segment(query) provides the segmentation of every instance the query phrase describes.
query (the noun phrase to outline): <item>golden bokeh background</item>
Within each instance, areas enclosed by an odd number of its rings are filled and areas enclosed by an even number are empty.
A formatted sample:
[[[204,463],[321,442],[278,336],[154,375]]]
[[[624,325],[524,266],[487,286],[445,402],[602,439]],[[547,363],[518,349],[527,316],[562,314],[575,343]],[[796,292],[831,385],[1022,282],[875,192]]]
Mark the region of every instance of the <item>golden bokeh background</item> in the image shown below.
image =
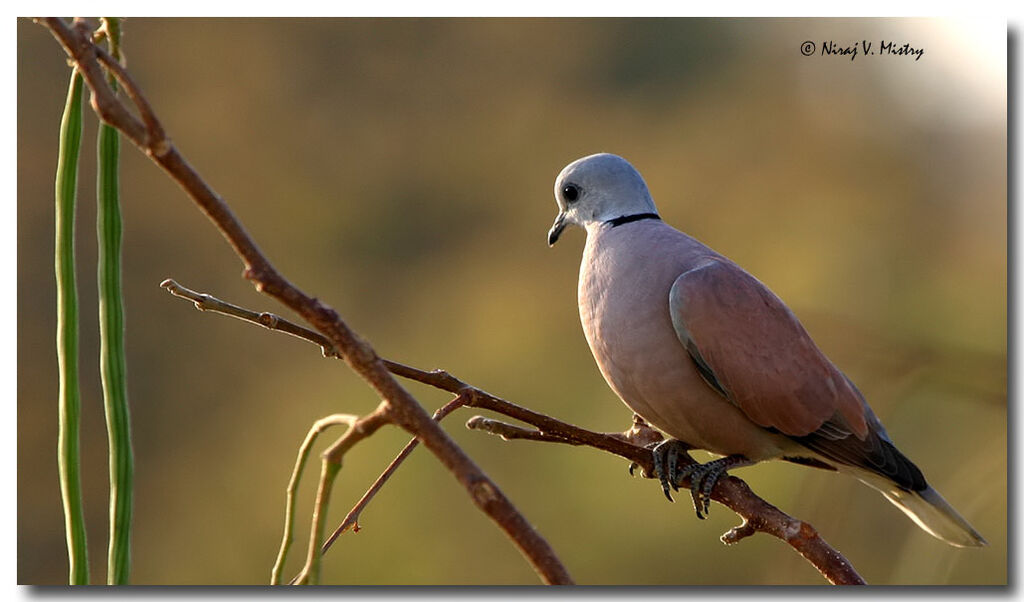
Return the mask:
[[[956,550],[925,534],[875,492],[849,478],[780,462],[737,471],[764,498],[812,524],[874,584],[995,584],[1007,582],[1007,149],[1005,29],[936,20],[736,19],[138,19],[125,22],[124,48],[130,68],[183,154],[228,202],[278,268],[300,287],[331,305],[385,357],[427,369],[442,368],[496,395],[588,428],[607,431],[627,428],[631,414],[608,389],[594,365],[578,322],[574,292],[583,234],[573,229],[551,250],[544,238],[555,212],[552,181],[566,162],[603,150],[625,156],[644,174],[664,219],[738,261],[787,301],[824,350],[861,388],[899,446],[991,543],[984,549]],[[266,584],[281,535],[285,488],[298,446],[313,421],[334,412],[367,413],[379,402],[359,377],[306,343],[195,309],[157,287],[164,277],[254,309],[289,314],[241,279],[241,262],[179,188],[127,142],[122,149],[128,369],[137,476],[132,581],[139,584]],[[781,542],[761,535],[727,548],[717,538],[739,519],[717,504],[708,521],[697,521],[686,499],[668,505],[654,481],[629,478],[623,460],[593,450],[499,439],[463,428],[468,411],[449,417],[444,426],[550,542],[579,584],[820,584],[821,576]],[[18,583],[64,583],[68,574],[56,466],[56,364],[54,348],[53,189],[58,126],[69,73],[63,52],[44,27],[18,21]],[[420,448],[363,514],[360,533],[344,535],[325,559],[324,581],[343,584],[535,584],[537,576],[500,531],[472,506],[459,484]],[[82,352],[84,486],[93,581],[104,581],[106,534],[106,447],[97,363],[94,208],[95,120],[87,115],[80,182],[78,249]],[[337,523],[408,438],[390,427],[352,450],[338,482],[329,522]],[[926,49],[920,60],[904,56],[821,56],[824,40],[843,44],[889,39]],[[306,476],[289,576],[297,571],[306,541],[315,470]],[[429,411],[448,399],[439,392],[408,384]],[[810,57],[799,53],[805,39],[819,50]]]

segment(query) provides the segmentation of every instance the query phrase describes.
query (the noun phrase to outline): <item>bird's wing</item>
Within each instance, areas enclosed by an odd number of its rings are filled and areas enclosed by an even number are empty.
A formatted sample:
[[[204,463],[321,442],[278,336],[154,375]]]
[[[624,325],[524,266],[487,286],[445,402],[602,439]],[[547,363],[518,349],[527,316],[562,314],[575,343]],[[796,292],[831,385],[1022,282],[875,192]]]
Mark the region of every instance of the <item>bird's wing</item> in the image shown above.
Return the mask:
[[[854,433],[862,441],[869,434],[865,406],[848,381],[817,347],[794,315],[777,296],[752,276],[730,261],[710,256],[703,264],[680,275],[671,288],[669,301],[671,317],[676,333],[708,383],[739,408],[755,423],[795,438],[813,434],[826,440],[839,441]]]
[[[840,424],[841,420],[837,416],[828,421],[818,430],[805,436],[795,436],[791,438],[822,456],[839,463],[866,469],[877,474],[885,476],[888,480],[909,491],[922,491],[929,488],[925,478],[918,467],[892,444],[884,428],[864,400],[863,396],[847,376],[843,375],[849,386],[861,401],[865,411],[865,418],[869,428],[867,436],[860,438],[854,436]],[[893,502],[902,507],[899,502]]]

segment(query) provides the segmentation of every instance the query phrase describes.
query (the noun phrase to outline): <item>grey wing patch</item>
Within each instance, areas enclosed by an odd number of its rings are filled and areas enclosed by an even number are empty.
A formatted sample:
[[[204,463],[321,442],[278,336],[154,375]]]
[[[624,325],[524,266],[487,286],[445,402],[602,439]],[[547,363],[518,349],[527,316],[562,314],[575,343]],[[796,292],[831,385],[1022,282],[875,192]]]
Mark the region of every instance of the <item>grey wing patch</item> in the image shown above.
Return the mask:
[[[704,381],[716,391],[728,400],[729,396],[705,360],[701,355],[680,312],[676,311],[670,312],[672,322],[678,338],[683,345],[698,371]]]
[[[728,399],[728,395],[721,384],[715,376],[712,370],[708,366],[697,350],[695,345],[687,344],[686,348],[698,371],[705,382],[723,396]]]
[[[673,321],[676,328],[677,334],[704,381],[724,397],[729,397],[724,388],[718,380],[702,356],[689,334],[682,319],[677,319],[673,313]]]

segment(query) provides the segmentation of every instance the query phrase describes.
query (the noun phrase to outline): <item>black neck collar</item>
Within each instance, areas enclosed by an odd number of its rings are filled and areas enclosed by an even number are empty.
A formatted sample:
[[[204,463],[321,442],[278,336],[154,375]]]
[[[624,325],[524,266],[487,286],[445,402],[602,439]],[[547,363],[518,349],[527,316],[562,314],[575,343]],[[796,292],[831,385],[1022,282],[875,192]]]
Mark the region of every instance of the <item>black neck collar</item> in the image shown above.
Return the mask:
[[[606,221],[605,223],[610,224],[613,228],[627,223],[647,219],[655,219],[660,220],[660,216],[656,213],[641,213],[639,214],[626,215]]]

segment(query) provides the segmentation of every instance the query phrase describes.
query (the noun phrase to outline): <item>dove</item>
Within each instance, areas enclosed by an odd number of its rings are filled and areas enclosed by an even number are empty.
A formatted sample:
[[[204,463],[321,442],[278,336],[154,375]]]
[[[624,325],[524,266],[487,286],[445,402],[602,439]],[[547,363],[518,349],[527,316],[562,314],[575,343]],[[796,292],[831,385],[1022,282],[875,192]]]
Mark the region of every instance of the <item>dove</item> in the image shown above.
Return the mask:
[[[771,290],[731,260],[662,221],[642,176],[627,160],[613,154],[602,153],[581,158],[567,165],[556,178],[554,192],[559,211],[547,237],[552,247],[570,224],[587,231],[578,282],[578,308],[586,340],[608,385],[630,409],[669,437],[654,447],[654,472],[668,498],[680,479],[691,476],[691,493],[699,519],[708,512],[712,487],[729,470],[769,460],[783,460],[848,474],[877,490],[928,533],[952,545],[962,547],[987,545],[983,537],[928,483],[920,470],[897,448],[857,387],[822,353],[792,311]],[[680,455],[699,448],[721,457],[704,464],[694,462],[678,467]]]

